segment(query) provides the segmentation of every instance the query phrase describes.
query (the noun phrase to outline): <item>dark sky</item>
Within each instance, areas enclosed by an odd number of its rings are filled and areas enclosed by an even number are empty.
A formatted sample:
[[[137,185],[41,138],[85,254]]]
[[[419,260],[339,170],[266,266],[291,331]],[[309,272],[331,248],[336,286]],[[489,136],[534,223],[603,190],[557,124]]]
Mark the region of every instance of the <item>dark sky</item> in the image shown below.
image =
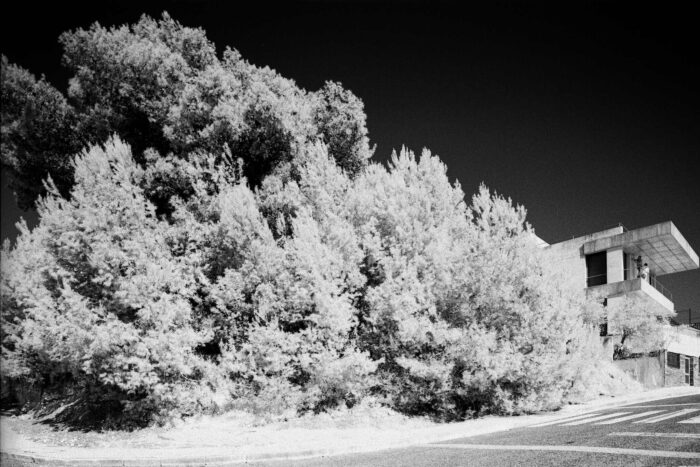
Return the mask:
[[[386,160],[392,149],[405,145],[418,151],[425,146],[441,156],[468,196],[482,183],[526,206],[537,233],[550,243],[589,233],[621,222],[630,229],[672,219],[696,251],[700,252],[700,67],[698,18],[688,4],[624,2],[484,2],[467,7],[441,2],[346,3],[337,1],[296,3],[230,2],[178,1],[163,2],[56,2],[42,5],[27,0],[2,9],[0,50],[11,59],[65,90],[69,74],[60,67],[59,33],[70,28],[86,27],[96,20],[105,26],[136,21],[142,12],[158,16],[164,9],[185,25],[203,27],[221,52],[226,44],[238,49],[251,62],[272,67],[308,90],[316,90],[326,79],[340,81],[365,101],[371,139],[378,144],[376,160]],[[676,309],[700,309],[700,270],[661,277],[661,281],[673,291]],[[19,215],[6,188],[2,192],[2,238],[15,236],[13,224]]]

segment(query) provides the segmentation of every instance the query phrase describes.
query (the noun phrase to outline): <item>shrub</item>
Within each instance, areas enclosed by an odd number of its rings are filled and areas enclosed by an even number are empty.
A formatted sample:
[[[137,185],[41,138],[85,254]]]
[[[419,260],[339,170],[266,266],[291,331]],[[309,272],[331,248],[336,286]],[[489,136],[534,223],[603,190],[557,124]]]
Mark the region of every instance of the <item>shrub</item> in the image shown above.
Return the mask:
[[[205,334],[194,330],[191,324],[192,277],[185,265],[170,253],[152,207],[137,184],[142,171],[134,162],[127,145],[114,138],[103,147],[92,147],[75,158],[75,182],[70,199],[63,198],[49,181],[48,195],[39,202],[40,225],[30,232],[24,227],[14,250],[6,251],[3,263],[3,287],[12,298],[12,303],[3,312],[3,317],[14,322],[10,369],[16,374],[27,374],[44,382],[71,379],[85,391],[85,401],[96,405],[117,401],[115,413],[123,410],[136,421],[142,411],[168,410],[190,396],[175,388],[184,389],[186,380],[198,378],[202,363],[192,350],[204,340]]]

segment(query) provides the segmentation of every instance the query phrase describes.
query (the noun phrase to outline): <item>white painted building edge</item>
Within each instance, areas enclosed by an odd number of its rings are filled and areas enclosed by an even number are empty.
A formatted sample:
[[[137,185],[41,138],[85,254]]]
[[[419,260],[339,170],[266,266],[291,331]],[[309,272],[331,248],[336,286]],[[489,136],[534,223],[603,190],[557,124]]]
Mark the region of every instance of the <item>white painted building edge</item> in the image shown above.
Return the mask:
[[[666,343],[666,350],[670,352],[696,357],[700,357],[700,331],[687,326],[666,326],[664,330],[664,339]]]

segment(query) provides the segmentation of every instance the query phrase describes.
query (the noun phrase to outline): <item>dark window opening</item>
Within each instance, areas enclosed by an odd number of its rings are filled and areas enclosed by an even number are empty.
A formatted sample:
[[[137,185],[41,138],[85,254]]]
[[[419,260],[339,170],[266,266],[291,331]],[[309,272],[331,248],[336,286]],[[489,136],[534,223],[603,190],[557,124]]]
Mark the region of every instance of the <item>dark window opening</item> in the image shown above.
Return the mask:
[[[607,253],[604,251],[602,252],[586,255],[587,279],[587,286],[589,287],[606,284],[607,282]]]
[[[676,368],[680,368],[680,354],[675,353],[671,352],[667,352],[667,363],[669,367]]]

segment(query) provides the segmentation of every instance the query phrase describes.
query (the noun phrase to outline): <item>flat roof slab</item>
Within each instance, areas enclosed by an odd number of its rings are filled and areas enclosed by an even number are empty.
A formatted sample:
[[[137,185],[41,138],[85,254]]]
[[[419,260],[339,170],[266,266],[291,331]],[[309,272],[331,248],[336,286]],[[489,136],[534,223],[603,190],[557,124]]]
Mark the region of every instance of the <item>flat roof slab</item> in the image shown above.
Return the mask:
[[[624,252],[635,256],[642,256],[643,261],[649,264],[651,270],[656,276],[661,275],[692,270],[700,267],[700,261],[698,255],[671,221],[668,221],[650,226],[632,230],[614,235],[589,241],[583,244],[583,254],[589,254],[614,248],[622,248]]]

